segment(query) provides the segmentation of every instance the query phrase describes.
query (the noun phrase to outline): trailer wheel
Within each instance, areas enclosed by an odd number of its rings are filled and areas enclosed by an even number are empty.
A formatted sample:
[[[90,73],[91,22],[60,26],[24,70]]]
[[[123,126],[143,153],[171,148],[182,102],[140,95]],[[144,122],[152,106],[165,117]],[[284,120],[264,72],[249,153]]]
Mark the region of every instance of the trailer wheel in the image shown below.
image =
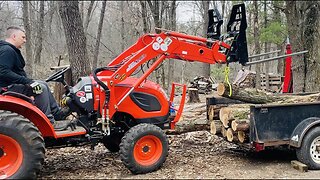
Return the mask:
[[[156,170],[160,168],[165,161],[168,154],[168,141],[166,136],[162,130],[158,127],[154,125],[150,124],[140,124],[131,128],[125,135],[122,139],[120,146],[120,155],[121,159],[126,167],[134,174],[139,174],[151,172]]]
[[[7,111],[0,111],[0,179],[17,179],[19,178],[28,179],[30,178],[35,179],[37,174],[42,166],[44,160],[44,156],[45,150],[44,141],[37,128],[33,124],[33,123],[18,114]]]
[[[296,150],[296,153],[298,160],[308,165],[309,169],[320,169],[320,127],[315,127],[308,132],[303,139],[301,146],[301,147]]]

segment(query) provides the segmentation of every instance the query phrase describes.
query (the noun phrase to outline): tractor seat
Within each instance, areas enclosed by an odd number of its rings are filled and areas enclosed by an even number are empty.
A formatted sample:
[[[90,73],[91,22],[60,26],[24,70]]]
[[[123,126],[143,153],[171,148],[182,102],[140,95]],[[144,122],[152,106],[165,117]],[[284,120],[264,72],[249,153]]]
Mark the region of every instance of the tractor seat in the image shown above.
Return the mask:
[[[2,95],[6,95],[16,97],[26,101],[34,105],[35,105],[34,99],[33,101],[30,97],[29,97],[23,94],[11,91],[7,91],[3,93],[2,94]]]

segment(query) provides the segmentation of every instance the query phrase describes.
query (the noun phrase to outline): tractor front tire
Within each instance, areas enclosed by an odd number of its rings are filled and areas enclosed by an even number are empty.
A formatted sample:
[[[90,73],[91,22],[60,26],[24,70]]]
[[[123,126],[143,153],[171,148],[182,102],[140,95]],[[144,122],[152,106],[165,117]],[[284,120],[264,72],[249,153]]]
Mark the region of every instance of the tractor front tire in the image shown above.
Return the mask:
[[[168,154],[168,141],[166,136],[162,129],[157,126],[151,124],[147,124],[139,124],[135,126],[128,130],[122,139],[120,146],[120,156],[122,161],[127,168],[134,174],[141,174],[150,172],[154,171],[158,169],[162,166],[165,161]]]
[[[0,111],[0,179],[35,179],[42,166],[44,160],[45,148],[44,142],[43,138],[34,124],[27,119],[22,116],[12,112],[8,111]]]
[[[296,153],[298,160],[307,165],[309,169],[315,169],[319,170],[320,168],[320,127],[316,127],[307,132],[307,133],[304,137],[301,146],[296,151]]]

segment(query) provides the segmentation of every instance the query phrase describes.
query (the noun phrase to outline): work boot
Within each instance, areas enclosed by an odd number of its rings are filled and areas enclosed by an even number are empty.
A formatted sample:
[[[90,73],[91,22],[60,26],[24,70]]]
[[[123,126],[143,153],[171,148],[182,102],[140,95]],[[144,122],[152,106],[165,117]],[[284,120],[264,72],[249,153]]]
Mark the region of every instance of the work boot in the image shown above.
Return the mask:
[[[65,120],[67,116],[68,117],[72,112],[71,109],[68,107],[64,107],[62,108],[61,108],[59,112],[55,115],[54,114],[54,119],[59,120]]]
[[[53,124],[53,126],[55,131],[62,131],[67,129],[71,122],[67,120],[63,120],[61,121],[55,121]]]

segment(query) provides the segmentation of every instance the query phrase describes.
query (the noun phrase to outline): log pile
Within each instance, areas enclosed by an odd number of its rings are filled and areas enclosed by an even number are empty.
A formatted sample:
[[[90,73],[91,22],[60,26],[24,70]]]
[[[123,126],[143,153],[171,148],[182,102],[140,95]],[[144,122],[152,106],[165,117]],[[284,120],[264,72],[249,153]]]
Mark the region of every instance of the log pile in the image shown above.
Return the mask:
[[[210,133],[224,137],[227,141],[237,143],[249,143],[250,119],[250,106],[253,106],[255,104],[273,104],[271,105],[280,104],[297,103],[308,102],[312,102],[319,101],[320,93],[300,94],[274,94],[264,91],[251,88],[245,88],[236,85],[232,85],[231,90],[232,92],[230,97],[230,87],[224,83],[219,83],[217,90],[218,95],[227,98],[239,100],[245,103],[241,104],[230,104],[226,106],[222,106],[218,104],[212,105],[209,106],[209,119],[211,122],[210,129]]]

